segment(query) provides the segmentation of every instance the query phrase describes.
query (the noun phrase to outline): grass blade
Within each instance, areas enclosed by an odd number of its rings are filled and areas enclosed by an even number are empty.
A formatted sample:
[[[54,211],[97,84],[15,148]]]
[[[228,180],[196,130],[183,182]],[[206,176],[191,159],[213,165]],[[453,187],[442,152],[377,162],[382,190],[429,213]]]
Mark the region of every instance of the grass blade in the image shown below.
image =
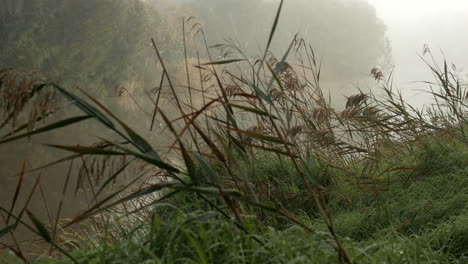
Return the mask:
[[[155,107],[153,113],[150,127],[150,131],[152,131],[153,127],[156,117],[158,109],[158,107],[162,91],[162,86],[164,82],[165,75],[165,71],[163,71],[161,78],[161,79],[160,83],[159,88],[157,91],[157,96],[155,104]]]
[[[55,84],[51,84],[54,88],[58,89],[62,94],[64,94],[67,99],[74,104],[84,112],[96,118],[107,127],[111,129],[115,129],[115,127],[113,123],[102,113],[94,107],[82,100],[82,99],[61,87]]]
[[[82,155],[115,155],[119,156],[128,155],[132,155],[138,158],[165,170],[176,173],[180,173],[180,171],[172,166],[169,165],[160,160],[148,155],[139,153],[123,147],[118,145],[114,145],[126,152],[122,152],[96,147],[72,146],[58,145],[48,144],[48,146],[69,151],[81,154]]]
[[[41,237],[46,241],[48,242],[52,241],[50,234],[44,224],[35,216],[28,210],[26,208],[26,211],[30,219],[36,228],[36,229]]]
[[[115,192],[109,196],[97,203],[83,213],[77,216],[71,221],[64,226],[68,227],[85,219],[102,211],[110,208],[118,204],[150,194],[165,188],[167,188],[181,183],[179,182],[161,182],[163,183],[154,184],[150,186],[132,193],[127,196],[112,203],[103,207],[102,207],[105,203],[109,201],[122,191],[125,188],[119,189],[121,190]]]
[[[18,126],[17,128],[5,135],[0,138],[3,139],[11,136],[17,133],[30,127],[30,121],[28,121],[22,125]],[[55,113],[55,111],[51,111],[38,117],[33,121],[35,122],[39,122],[45,119],[51,115]],[[1,130],[1,125],[0,128]]]
[[[202,169],[207,173],[208,173],[211,179],[211,183],[219,186],[221,183],[219,178],[220,178],[218,174],[210,165],[199,153],[193,152],[192,152],[197,161],[201,164]]]
[[[207,65],[221,65],[234,63],[239,62],[245,61],[245,59],[232,59],[228,60],[224,60],[211,62],[202,64],[202,65],[206,66]]]
[[[91,155],[129,155],[126,153],[111,150],[98,147],[75,146],[57,145],[51,144],[47,144],[47,146],[65,150],[72,152],[78,153],[84,155],[90,154]]]
[[[278,118],[266,112],[258,109],[244,106],[235,104],[229,103],[230,106],[236,108],[259,115],[264,116],[270,116],[274,119],[278,119]]]
[[[142,152],[146,154],[148,154],[152,156],[156,159],[160,161],[161,161],[161,158],[147,141],[133,130],[121,120],[118,118],[108,109],[98,101],[87,93],[83,91],[83,92],[86,96],[100,107],[108,114],[118,122],[125,130],[132,140],[131,143]],[[119,130],[114,129],[114,130],[120,134]]]
[[[19,223],[20,223],[27,228],[36,234],[41,236],[43,235],[37,231],[39,230],[34,229],[34,228],[22,220],[17,216],[16,216],[9,211],[0,206],[0,211],[2,211],[13,218]],[[45,241],[47,242],[53,246],[65,255],[71,260],[74,261],[72,262],[78,264],[80,263],[62,248],[49,239]],[[41,229],[44,228],[43,232],[46,232],[43,234],[47,237],[48,232],[44,225],[28,211],[27,210],[28,215],[32,216],[35,220],[36,219],[39,226],[42,226]],[[35,222],[31,219],[31,221]],[[50,234],[49,237],[50,239]]]
[[[74,117],[59,121],[49,125],[39,128],[27,133],[22,134],[12,137],[0,140],[0,144],[2,144],[16,140],[26,137],[30,137],[30,136],[46,132],[60,128],[80,122],[87,119],[91,118],[93,116],[87,115],[83,116]]]
[[[173,182],[164,182],[158,183],[137,191],[114,203],[115,204],[121,203],[139,198],[150,194],[163,189],[175,186],[180,185],[180,182],[176,181],[171,181]]]
[[[19,176],[16,188],[12,202],[9,212],[13,212],[14,208],[16,204],[17,199],[21,190],[22,185],[25,172],[26,164],[26,160],[24,160],[21,172],[19,175]],[[10,214],[7,218],[6,223],[7,225],[8,223],[10,218]]]
[[[96,193],[96,197],[103,191],[108,184],[109,184],[128,167],[128,166],[134,160],[130,161],[125,164],[117,171],[103,183],[99,190]]]
[[[230,130],[232,130],[239,133],[247,135],[247,136],[255,138],[260,140],[278,144],[287,144],[291,145],[291,143],[284,142],[281,138],[277,137],[269,136],[253,132],[234,128],[226,127],[224,127]]]
[[[268,40],[264,55],[264,61],[265,59],[267,54],[273,38],[278,24],[284,0],[281,0],[276,14],[275,18]]]
[[[176,139],[179,144],[180,149],[182,153],[183,158],[188,171],[188,174],[194,183],[198,182],[197,172],[195,168],[195,165],[192,159],[186,149],[180,137],[174,128],[172,124],[165,114],[163,113],[165,112],[160,111],[164,121],[176,138]]]
[[[5,235],[12,231],[17,227],[18,223],[19,222],[15,222],[15,223],[4,228],[0,230],[0,238]]]
[[[259,88],[253,83],[250,84],[250,85],[254,91],[257,96],[265,101],[272,106],[274,106],[274,104],[271,98],[266,94]]]

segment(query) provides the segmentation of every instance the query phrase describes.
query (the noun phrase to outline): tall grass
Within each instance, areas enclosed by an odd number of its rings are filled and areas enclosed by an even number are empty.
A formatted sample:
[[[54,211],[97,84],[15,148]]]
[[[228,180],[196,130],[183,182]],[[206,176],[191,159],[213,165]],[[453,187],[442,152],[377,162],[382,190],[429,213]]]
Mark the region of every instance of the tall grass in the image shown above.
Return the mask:
[[[154,104],[142,121],[153,127],[155,120],[161,120],[169,133],[167,148],[163,151],[141,136],[95,98],[82,91],[82,97],[58,84],[6,69],[0,71],[0,106],[7,117],[0,127],[10,129],[0,140],[1,144],[53,131],[91,118],[119,139],[101,137],[99,141],[86,146],[75,144],[71,138],[69,145],[49,144],[51,148],[65,150],[70,155],[49,165],[67,162],[81,164],[77,188],[88,189],[91,196],[89,208],[69,221],[60,220],[60,211],[47,225],[27,209],[27,204],[18,210],[15,198],[9,208],[0,207],[6,226],[0,230],[0,236],[9,235],[15,240],[14,231],[19,224],[24,225],[52,246],[51,253],[57,250],[74,262],[112,262],[123,258],[135,262],[152,259],[158,262],[190,261],[200,263],[225,262],[248,263],[284,263],[299,256],[318,257],[329,262],[351,263],[360,260],[371,263],[372,257],[357,252],[362,246],[357,241],[367,239],[381,229],[392,227],[399,231],[408,227],[422,225],[426,219],[419,219],[420,197],[410,197],[411,204],[395,203],[372,207],[387,195],[410,195],[410,192],[389,192],[395,188],[415,188],[413,182],[431,173],[466,172],[467,118],[468,90],[454,69],[449,68],[446,61],[440,67],[428,49],[422,55],[437,80],[431,84],[435,105],[420,110],[408,104],[392,83],[392,76],[384,76],[377,67],[370,72],[386,94],[382,97],[362,92],[346,98],[346,109],[334,109],[320,87],[321,67],[313,49],[297,36],[279,59],[268,51],[281,15],[281,1],[263,56],[255,58],[246,57],[235,45],[229,43],[215,46],[228,56],[216,61],[205,39],[203,31],[194,19],[184,20],[184,36],[193,36],[207,47],[203,50],[198,50],[196,54],[206,53],[209,62],[190,65],[185,51],[188,99],[181,96],[155,40],[151,41],[162,70],[162,77],[156,95],[148,95]],[[82,114],[39,126],[39,122],[58,111],[53,103],[60,96],[75,106]],[[140,168],[139,173],[116,191],[110,187],[133,163]],[[163,111],[159,98],[164,89],[171,95],[174,112]],[[342,209],[360,203],[378,210],[367,215]],[[414,240],[382,242],[382,247],[392,247],[392,243],[406,244],[416,247]],[[27,260],[17,244],[8,247],[19,257]],[[389,211],[414,212],[394,220]],[[281,236],[291,237],[290,232],[296,234],[288,249]],[[460,242],[453,240],[456,245],[449,249],[461,255]],[[89,253],[82,255],[69,252],[81,248]],[[454,201],[445,210],[456,210],[458,202]],[[300,245],[296,237],[304,238],[308,245]],[[15,197],[20,193],[22,186],[20,177]],[[113,161],[115,167],[106,173],[107,165]],[[202,104],[193,104],[193,98],[202,98]],[[190,67],[197,70],[196,76],[189,74]],[[376,222],[375,226],[364,225],[366,221]],[[31,223],[23,219],[25,211]],[[347,223],[354,223],[353,229],[348,229]],[[399,227],[393,226],[398,221],[404,223]],[[429,182],[427,188],[439,183]],[[432,215],[431,220],[444,217]],[[338,222],[332,212],[337,212]],[[415,257],[404,255],[402,259]]]

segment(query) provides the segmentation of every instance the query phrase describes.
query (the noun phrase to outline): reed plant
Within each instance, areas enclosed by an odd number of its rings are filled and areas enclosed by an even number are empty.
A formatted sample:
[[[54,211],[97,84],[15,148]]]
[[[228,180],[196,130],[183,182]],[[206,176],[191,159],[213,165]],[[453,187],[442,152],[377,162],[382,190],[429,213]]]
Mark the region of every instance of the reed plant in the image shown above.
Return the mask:
[[[0,106],[5,118],[0,127],[9,131],[0,138],[0,145],[92,120],[114,134],[87,145],[74,145],[72,137],[68,145],[48,144],[49,147],[66,151],[69,155],[44,167],[68,162],[70,170],[64,175],[68,180],[73,167],[79,174],[75,190],[85,189],[91,196],[89,207],[71,220],[61,219],[60,208],[47,224],[28,209],[28,202],[19,209],[16,199],[21,194],[23,177],[30,172],[23,167],[10,207],[0,207],[5,226],[0,229],[0,236],[10,235],[15,242],[7,246],[19,259],[27,260],[13,234],[18,225],[25,226],[50,245],[49,255],[68,257],[57,261],[80,263],[127,262],[172,263],[183,262],[206,263],[307,263],[316,258],[317,262],[364,263],[436,260],[443,261],[466,259],[465,229],[454,230],[453,235],[437,233],[451,222],[458,223],[466,219],[466,189],[457,189],[458,184],[466,184],[467,114],[468,91],[455,67],[449,67],[445,60],[440,66],[427,48],[422,57],[437,80],[431,84],[434,105],[421,109],[409,105],[393,84],[391,75],[386,77],[378,68],[372,69],[370,78],[374,78],[384,92],[382,97],[361,91],[347,98],[345,109],[334,109],[320,85],[321,64],[312,47],[298,36],[292,40],[287,51],[279,58],[269,51],[280,19],[283,1],[280,2],[263,55],[252,58],[246,55],[231,42],[209,47],[202,29],[194,18],[184,19],[184,37],[197,39],[205,46],[195,54],[205,54],[205,61],[185,56],[186,84],[176,85],[156,41],[151,41],[161,70],[160,84],[147,96],[153,103],[152,108],[140,116],[151,131],[156,121],[164,123],[164,135],[167,147],[155,146],[123,121],[97,99],[83,91],[78,95],[67,88],[34,74],[26,74],[10,69],[0,70]],[[59,104],[72,104],[82,114],[47,123],[43,121],[59,110]],[[118,188],[112,185],[131,167],[139,169]],[[173,103],[170,113],[160,104],[164,98]],[[213,49],[223,50],[225,57],[217,59],[212,54]],[[28,196],[34,195],[40,181],[39,177]],[[439,191],[428,191],[438,186],[446,188]],[[435,228],[427,228],[425,223],[432,223]],[[39,258],[38,263],[52,260]],[[71,183],[67,180],[63,190]]]

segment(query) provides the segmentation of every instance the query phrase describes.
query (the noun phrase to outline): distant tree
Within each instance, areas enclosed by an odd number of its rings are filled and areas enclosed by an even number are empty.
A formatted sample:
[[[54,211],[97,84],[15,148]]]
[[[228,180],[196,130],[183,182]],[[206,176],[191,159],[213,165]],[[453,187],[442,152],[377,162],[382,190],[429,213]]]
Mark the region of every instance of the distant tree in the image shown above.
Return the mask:
[[[53,79],[79,85],[86,89],[98,90],[97,93],[109,93],[115,85],[119,83],[142,74],[149,56],[154,56],[150,43],[150,38],[163,39],[169,46],[172,39],[171,34],[165,30],[157,10],[148,6],[143,0],[110,0],[0,0],[0,51],[0,67],[8,66],[32,68],[45,74]],[[110,88],[102,89],[103,85]]]
[[[218,43],[228,38],[239,42],[240,46],[247,49],[247,52],[256,54],[255,49],[259,41],[263,43],[263,39],[268,37],[267,27],[272,20],[270,19],[274,14],[273,5],[262,0],[200,0],[198,1],[188,1],[184,3],[191,8],[201,21],[207,36],[211,44]]]
[[[272,48],[278,55],[284,52],[295,34],[299,33],[310,43],[318,54],[324,57],[325,66],[331,72],[334,78],[344,79],[369,70],[380,62],[382,56],[388,56],[389,49],[386,37],[386,28],[382,21],[377,17],[374,8],[365,0],[287,0],[284,5]],[[195,0],[185,4],[194,9],[204,24],[209,39],[212,44],[221,42],[228,37],[237,41],[250,55],[257,55],[265,46],[279,1],[253,0]]]

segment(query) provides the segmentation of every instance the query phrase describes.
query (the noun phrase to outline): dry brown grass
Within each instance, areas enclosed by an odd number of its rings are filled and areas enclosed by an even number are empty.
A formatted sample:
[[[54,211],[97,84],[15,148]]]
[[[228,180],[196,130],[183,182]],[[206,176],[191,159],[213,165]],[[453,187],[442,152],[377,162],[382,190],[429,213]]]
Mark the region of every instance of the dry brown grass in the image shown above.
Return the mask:
[[[17,126],[19,121],[26,122],[28,131],[32,130],[36,122],[42,120],[49,115],[57,110],[58,104],[58,99],[55,91],[41,92],[42,87],[38,83],[43,82],[47,79],[42,75],[33,71],[24,73],[16,71],[10,68],[0,69],[0,108],[2,112],[4,120],[0,125],[1,130],[9,121],[14,129]]]

